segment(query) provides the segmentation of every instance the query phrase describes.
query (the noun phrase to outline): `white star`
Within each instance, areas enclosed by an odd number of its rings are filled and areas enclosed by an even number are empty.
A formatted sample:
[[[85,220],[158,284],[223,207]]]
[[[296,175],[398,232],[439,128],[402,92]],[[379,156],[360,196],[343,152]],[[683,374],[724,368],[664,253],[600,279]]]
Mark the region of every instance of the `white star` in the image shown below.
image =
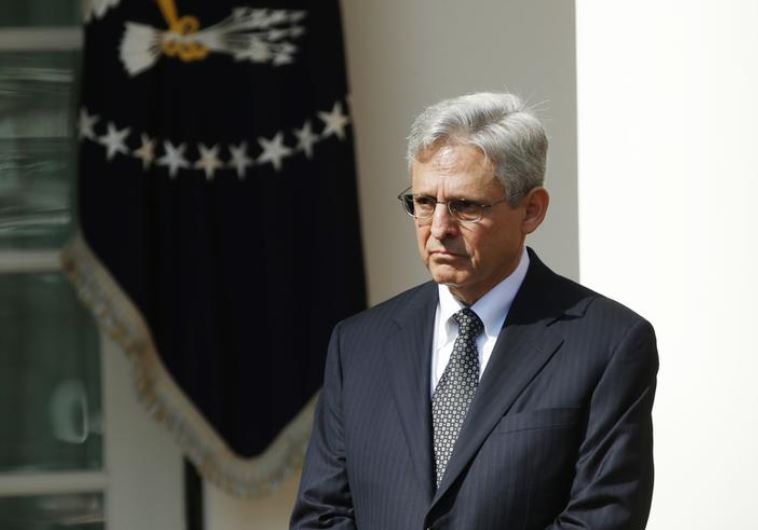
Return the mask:
[[[89,115],[86,108],[82,107],[80,110],[78,126],[79,132],[79,139],[86,138],[95,142],[96,138],[94,130],[94,125],[100,118],[96,115]]]
[[[181,144],[176,147],[169,141],[164,141],[164,145],[165,155],[156,161],[159,165],[168,166],[169,170],[169,174],[171,178],[175,178],[177,173],[180,168],[189,168],[189,162],[183,157],[186,144]]]
[[[125,128],[121,130],[116,129],[115,125],[110,121],[107,125],[107,133],[99,138],[99,142],[106,147],[107,152],[106,154],[107,160],[112,160],[116,153],[126,154],[130,151],[125,144],[125,140],[129,133],[131,128]]]
[[[204,144],[199,144],[200,158],[195,162],[194,167],[196,169],[203,169],[207,180],[213,180],[215,171],[223,167],[223,163],[218,159],[218,144],[208,149]]]
[[[238,145],[240,146],[230,145],[229,148],[231,155],[231,159],[228,166],[233,166],[236,170],[239,178],[244,180],[247,167],[253,165],[253,160],[247,156],[247,142],[243,142]]]
[[[141,133],[141,146],[137,149],[133,151],[133,156],[140,159],[142,163],[143,170],[145,170],[151,165],[155,158],[155,140],[150,138],[147,134]]]
[[[333,134],[341,139],[345,139],[345,134],[344,129],[349,122],[349,118],[344,114],[342,112],[342,107],[340,102],[335,102],[331,112],[318,112],[319,118],[325,123],[325,127],[321,134],[325,138]]]
[[[271,141],[264,138],[258,138],[258,141],[263,151],[256,161],[259,163],[271,162],[275,169],[279,171],[282,165],[282,159],[289,155],[293,151],[283,144],[283,133],[279,131]]]
[[[313,146],[318,140],[318,136],[313,133],[310,121],[306,121],[301,129],[294,129],[294,133],[298,140],[298,143],[296,147],[297,150],[301,150],[305,153],[306,157],[310,159],[313,153]]]

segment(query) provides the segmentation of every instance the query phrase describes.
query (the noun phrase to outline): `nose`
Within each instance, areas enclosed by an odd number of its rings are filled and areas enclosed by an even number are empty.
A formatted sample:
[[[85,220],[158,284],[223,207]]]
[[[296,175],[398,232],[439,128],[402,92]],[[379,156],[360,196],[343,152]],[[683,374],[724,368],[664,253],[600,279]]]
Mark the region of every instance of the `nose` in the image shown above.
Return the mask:
[[[432,236],[439,241],[441,241],[450,236],[455,234],[458,229],[458,224],[451,214],[446,203],[437,203],[435,209],[434,214],[432,218],[431,231]]]

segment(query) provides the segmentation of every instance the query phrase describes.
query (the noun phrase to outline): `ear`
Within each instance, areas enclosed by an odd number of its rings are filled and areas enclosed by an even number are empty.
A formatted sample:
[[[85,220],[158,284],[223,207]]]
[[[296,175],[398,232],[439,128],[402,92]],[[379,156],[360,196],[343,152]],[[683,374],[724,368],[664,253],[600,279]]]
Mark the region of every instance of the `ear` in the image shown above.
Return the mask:
[[[533,232],[540,226],[544,219],[549,205],[549,196],[548,192],[545,188],[540,186],[533,189],[525,196],[522,202],[524,209],[524,217],[522,223],[522,230],[524,234],[529,234]]]

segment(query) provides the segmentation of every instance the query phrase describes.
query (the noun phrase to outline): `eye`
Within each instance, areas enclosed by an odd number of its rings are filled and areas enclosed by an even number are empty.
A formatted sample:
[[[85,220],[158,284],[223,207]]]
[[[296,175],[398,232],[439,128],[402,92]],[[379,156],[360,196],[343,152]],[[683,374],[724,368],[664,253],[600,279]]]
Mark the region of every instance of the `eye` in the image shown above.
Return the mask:
[[[414,202],[414,212],[417,217],[428,217],[432,215],[436,207],[436,198],[429,196],[420,195],[413,198]]]
[[[450,207],[452,211],[464,218],[473,218],[478,217],[482,207],[479,204],[469,200],[463,199],[457,199],[450,202]]]
[[[436,199],[430,196],[419,195],[413,198],[416,206],[423,208],[430,208],[428,207],[434,208],[436,205]]]

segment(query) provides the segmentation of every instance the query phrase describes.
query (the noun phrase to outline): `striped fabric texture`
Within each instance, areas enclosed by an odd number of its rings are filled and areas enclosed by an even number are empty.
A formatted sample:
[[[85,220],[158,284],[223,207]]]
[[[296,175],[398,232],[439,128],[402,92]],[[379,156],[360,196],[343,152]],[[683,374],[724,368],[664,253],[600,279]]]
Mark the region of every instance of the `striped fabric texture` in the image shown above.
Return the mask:
[[[429,395],[432,334],[437,298],[436,284],[429,282],[338,324],[332,335],[325,372],[325,378],[291,524],[291,529],[423,530],[427,528],[457,530],[643,530],[646,524],[653,488],[652,411],[658,362],[654,331],[647,321],[623,306],[552,272],[530,251],[531,266],[512,306],[457,437],[442,480],[436,488],[431,403]]]

